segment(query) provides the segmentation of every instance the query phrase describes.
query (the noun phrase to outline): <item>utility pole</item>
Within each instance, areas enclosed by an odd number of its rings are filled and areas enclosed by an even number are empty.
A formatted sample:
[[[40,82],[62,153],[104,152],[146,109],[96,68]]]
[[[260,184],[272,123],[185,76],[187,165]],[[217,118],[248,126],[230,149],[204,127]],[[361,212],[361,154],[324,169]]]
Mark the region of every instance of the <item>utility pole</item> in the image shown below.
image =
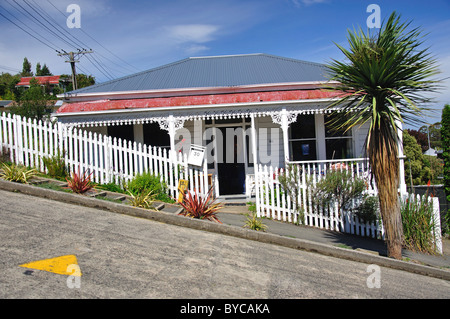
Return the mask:
[[[62,53],[58,51],[58,56],[68,56],[70,60],[64,61],[71,64],[73,90],[77,90],[76,71],[75,63],[80,61],[77,59],[82,55],[90,53],[94,53],[93,52],[92,50],[86,51],[88,50],[78,50],[78,52],[67,52],[63,50],[63,53]]]

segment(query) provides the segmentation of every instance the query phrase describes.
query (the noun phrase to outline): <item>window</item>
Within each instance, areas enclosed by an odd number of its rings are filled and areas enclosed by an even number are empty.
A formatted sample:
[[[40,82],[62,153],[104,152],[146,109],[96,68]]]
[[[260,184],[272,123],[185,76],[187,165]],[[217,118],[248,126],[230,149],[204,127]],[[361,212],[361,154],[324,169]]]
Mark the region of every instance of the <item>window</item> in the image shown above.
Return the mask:
[[[113,126],[108,126],[107,128],[108,136],[119,138],[123,140],[132,141],[133,143],[134,139],[134,134],[133,125],[115,125]]]
[[[290,153],[290,160],[294,161],[317,160],[316,138],[315,117],[314,115],[299,115],[296,122],[292,123],[289,130],[290,137],[289,141]]]
[[[170,148],[170,138],[168,132],[164,130],[161,130],[158,123],[149,123],[143,125],[144,144],[148,145],[161,147]]]
[[[325,136],[326,152],[326,156],[327,160],[332,159],[344,159],[353,157],[353,151],[352,134],[351,130],[346,132],[343,130],[338,131],[331,129],[330,121],[333,121],[333,117],[329,115],[324,116],[325,130]]]

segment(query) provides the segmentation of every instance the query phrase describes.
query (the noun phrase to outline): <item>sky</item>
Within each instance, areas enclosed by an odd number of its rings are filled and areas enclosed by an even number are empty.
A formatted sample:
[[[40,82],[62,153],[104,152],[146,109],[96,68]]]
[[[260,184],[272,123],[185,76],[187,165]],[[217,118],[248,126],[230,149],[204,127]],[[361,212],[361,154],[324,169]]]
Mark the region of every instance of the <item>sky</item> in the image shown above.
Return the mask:
[[[80,55],[76,64],[77,72],[93,75],[98,83],[125,76],[190,57],[262,53],[326,64],[334,59],[343,60],[343,55],[335,44],[348,48],[347,40],[348,30],[361,27],[367,31],[367,20],[373,12],[366,9],[371,3],[379,6],[382,19],[386,19],[394,11],[399,13],[403,22],[411,22],[411,27],[418,27],[426,34],[424,42],[437,62],[442,73],[437,78],[443,79],[441,91],[433,95],[435,102],[427,106],[436,109],[434,114],[427,115],[425,120],[431,123],[440,122],[443,105],[450,104],[450,21],[450,0],[398,0],[394,1],[380,0],[182,0],[175,1],[73,0],[0,0],[0,72],[19,73],[25,56],[30,61],[34,72],[37,63],[46,64],[53,74],[71,74],[71,69],[66,56],[59,56],[58,52],[75,52],[79,49],[92,50],[89,54]],[[78,5],[76,11],[71,5]]]

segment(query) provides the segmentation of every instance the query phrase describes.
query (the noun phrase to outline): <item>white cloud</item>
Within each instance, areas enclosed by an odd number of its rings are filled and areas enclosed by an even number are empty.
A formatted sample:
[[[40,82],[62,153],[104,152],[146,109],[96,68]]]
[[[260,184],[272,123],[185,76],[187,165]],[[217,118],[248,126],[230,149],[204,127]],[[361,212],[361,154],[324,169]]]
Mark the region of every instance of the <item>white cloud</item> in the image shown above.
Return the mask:
[[[186,48],[185,51],[186,53],[191,55],[196,54],[203,51],[209,50],[209,47],[203,45],[199,45],[193,44]]]
[[[169,36],[173,38],[182,43],[186,42],[203,43],[211,41],[214,39],[214,35],[219,29],[219,27],[214,25],[200,24],[190,24],[186,25],[178,25],[167,27],[168,32]]]
[[[313,5],[316,4],[328,2],[330,0],[292,0],[292,1],[296,7],[302,7],[302,5],[307,6]]]

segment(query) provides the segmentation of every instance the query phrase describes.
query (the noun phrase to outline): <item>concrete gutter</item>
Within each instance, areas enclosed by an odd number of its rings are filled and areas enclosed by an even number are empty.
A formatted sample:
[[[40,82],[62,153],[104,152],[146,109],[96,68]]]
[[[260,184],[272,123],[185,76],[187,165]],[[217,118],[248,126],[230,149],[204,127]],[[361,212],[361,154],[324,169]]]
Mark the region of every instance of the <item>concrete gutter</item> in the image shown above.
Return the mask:
[[[0,189],[13,192],[18,192],[29,195],[86,207],[104,210],[112,212],[156,221],[183,227],[212,232],[244,239],[252,240],[320,254],[368,264],[375,264],[380,266],[438,278],[450,281],[450,271],[432,267],[397,260],[360,251],[351,250],[295,238],[291,238],[273,234],[255,231],[236,226],[226,225],[208,221],[189,218],[187,217],[165,212],[148,210],[117,203],[102,200],[78,194],[68,193],[47,189],[25,184],[16,183],[0,179]]]

